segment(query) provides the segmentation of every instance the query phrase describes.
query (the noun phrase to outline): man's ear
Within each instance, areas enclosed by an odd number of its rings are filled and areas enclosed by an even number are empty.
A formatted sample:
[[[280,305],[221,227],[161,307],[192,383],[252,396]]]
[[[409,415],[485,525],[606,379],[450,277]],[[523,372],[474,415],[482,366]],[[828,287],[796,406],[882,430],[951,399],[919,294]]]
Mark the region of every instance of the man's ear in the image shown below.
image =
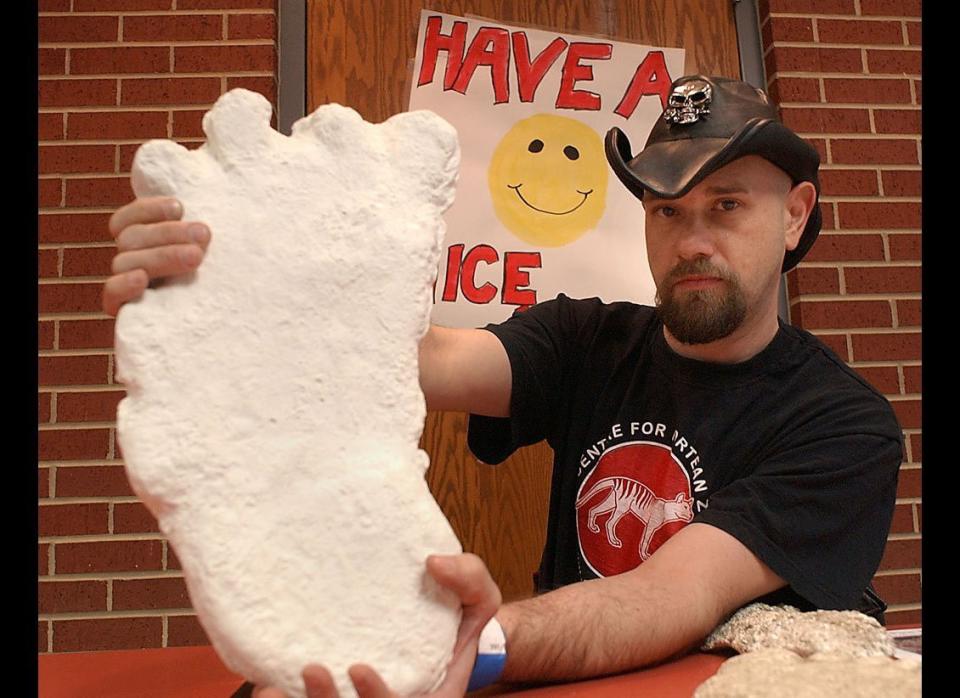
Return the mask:
[[[807,222],[816,203],[816,189],[812,183],[804,181],[797,184],[787,193],[784,205],[784,221],[786,249],[791,250],[795,249],[799,243]]]

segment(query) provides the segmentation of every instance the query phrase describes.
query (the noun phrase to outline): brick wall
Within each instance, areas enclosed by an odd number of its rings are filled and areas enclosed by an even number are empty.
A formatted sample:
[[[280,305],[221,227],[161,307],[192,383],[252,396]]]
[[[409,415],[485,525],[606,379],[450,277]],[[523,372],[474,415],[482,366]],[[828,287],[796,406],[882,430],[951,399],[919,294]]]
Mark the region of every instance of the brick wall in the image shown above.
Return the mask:
[[[759,8],[768,85],[786,123],[817,146],[822,159],[823,233],[802,264],[787,277],[792,322],[816,334],[891,401],[906,437],[906,459],[901,469],[894,520],[875,586],[890,606],[887,624],[920,623],[922,506],[920,486],[922,456],[921,397],[921,0],[761,0]]]
[[[112,319],[100,312],[100,292],[115,250],[106,225],[111,212],[133,198],[128,174],[136,147],[149,138],[169,138],[193,148],[204,140],[199,119],[221,93],[238,86],[261,92],[276,106],[276,0],[39,0],[39,471],[39,651],[44,652],[174,646],[207,643],[190,607],[179,565],[149,512],[132,496],[115,442],[115,408],[124,392],[114,376]]]

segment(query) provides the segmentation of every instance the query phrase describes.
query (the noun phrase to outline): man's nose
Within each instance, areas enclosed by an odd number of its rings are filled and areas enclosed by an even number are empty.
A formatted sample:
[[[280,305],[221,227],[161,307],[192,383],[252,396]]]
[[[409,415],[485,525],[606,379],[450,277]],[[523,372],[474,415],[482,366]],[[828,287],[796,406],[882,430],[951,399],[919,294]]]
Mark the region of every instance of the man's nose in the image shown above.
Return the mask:
[[[683,259],[693,259],[701,256],[709,258],[714,254],[716,247],[716,232],[706,220],[699,216],[690,216],[684,223],[677,232],[678,236],[676,246],[678,256]]]

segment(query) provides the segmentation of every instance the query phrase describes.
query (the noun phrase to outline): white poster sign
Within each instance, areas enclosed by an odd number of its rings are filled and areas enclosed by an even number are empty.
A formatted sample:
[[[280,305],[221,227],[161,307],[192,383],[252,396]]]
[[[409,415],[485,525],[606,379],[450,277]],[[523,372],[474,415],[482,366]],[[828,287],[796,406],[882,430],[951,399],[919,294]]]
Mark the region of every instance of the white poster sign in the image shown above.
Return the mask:
[[[447,232],[434,295],[433,323],[454,327],[475,327],[504,320],[516,310],[563,294],[652,304],[655,290],[646,261],[641,203],[620,184],[604,157],[603,137],[613,125],[627,133],[635,152],[641,148],[665,105],[671,82],[682,74],[685,51],[512,26],[424,10],[421,19],[408,109],[430,109],[457,128],[461,149],[461,166],[455,202],[445,216]]]

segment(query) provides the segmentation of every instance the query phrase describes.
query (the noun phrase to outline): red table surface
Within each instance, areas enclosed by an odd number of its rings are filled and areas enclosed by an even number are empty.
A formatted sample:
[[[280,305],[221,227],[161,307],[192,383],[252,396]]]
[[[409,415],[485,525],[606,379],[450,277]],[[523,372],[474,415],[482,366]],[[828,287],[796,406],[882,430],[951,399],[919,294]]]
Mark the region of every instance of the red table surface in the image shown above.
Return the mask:
[[[46,654],[39,655],[39,698],[229,698],[244,680],[226,668],[210,646],[197,647]],[[482,695],[522,696],[526,698],[620,698],[633,695],[663,698],[689,698],[697,686],[716,672],[724,658],[716,655],[692,654],[674,662],[628,674],[568,684],[521,690],[504,688],[484,691]]]

